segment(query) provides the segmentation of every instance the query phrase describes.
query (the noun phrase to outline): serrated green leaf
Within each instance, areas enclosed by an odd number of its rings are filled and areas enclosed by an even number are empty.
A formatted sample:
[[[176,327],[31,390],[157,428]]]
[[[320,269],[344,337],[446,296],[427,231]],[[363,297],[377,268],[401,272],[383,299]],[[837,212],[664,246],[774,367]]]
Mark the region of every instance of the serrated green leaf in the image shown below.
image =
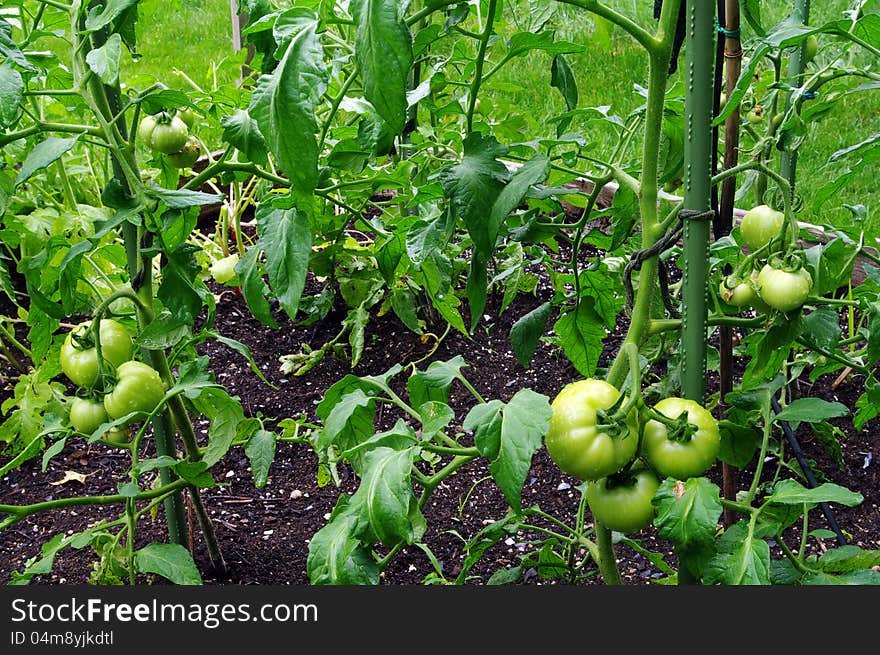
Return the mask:
[[[815,423],[824,421],[831,418],[849,416],[850,411],[847,406],[839,402],[831,402],[818,398],[811,397],[796,399],[789,404],[775,417],[777,421],[788,421],[794,423],[804,422]]]
[[[738,585],[770,585],[770,552],[768,543],[750,532],[747,524],[740,522],[730,527],[717,542],[718,552],[708,563],[703,581],[707,584]]]
[[[595,372],[599,359],[603,351],[603,342],[607,334],[602,320],[596,312],[592,305],[592,298],[578,303],[574,310],[563,313],[554,324],[554,330],[560,338],[563,349],[566,355],[581,375],[585,377],[592,377]]]
[[[119,70],[122,51],[122,39],[118,32],[110,35],[104,45],[89,51],[86,56],[86,61],[90,69],[105,85],[115,85],[119,79]]]
[[[135,552],[137,570],[142,573],[152,573],[160,575],[178,585],[202,585],[202,578],[189,551],[183,546],[178,544],[151,543]]]
[[[668,478],[662,482],[652,501],[656,510],[654,524],[659,530],[659,535],[687,551],[692,552],[705,549],[713,544],[719,519],[723,510],[718,487],[705,477],[699,477],[681,481]]]
[[[263,251],[257,244],[249,248],[236,264],[235,270],[239,277],[243,297],[253,315],[262,323],[274,329],[279,327],[272,314],[270,304],[266,297],[269,290],[260,273],[259,266],[259,258]]]
[[[578,96],[577,79],[570,65],[564,55],[561,52],[553,57],[551,65],[551,86],[558,89],[564,100],[568,111],[574,110],[577,106],[578,102]]]
[[[265,140],[255,120],[245,111],[241,109],[235,109],[232,114],[221,117],[221,125],[223,129],[222,138],[240,151],[251,161],[259,165],[266,165],[268,161],[267,148]]]
[[[411,481],[412,466],[418,451],[418,447],[411,447],[404,450],[397,450],[385,447],[378,447],[365,453],[361,484],[351,498],[348,511],[358,513],[361,528],[371,541],[378,541],[388,546],[393,546],[400,542],[410,544],[420,536],[419,518],[424,521],[418,508]],[[412,514],[415,506],[415,521]]]
[[[446,167],[440,171],[439,177],[445,193],[450,200],[455,212],[463,221],[477,251],[486,258],[490,257],[494,249],[497,234],[492,233],[489,219],[494,205],[508,177],[507,167],[496,158],[507,153],[507,148],[503,146],[492,136],[487,136],[475,131],[464,139],[464,153],[460,162]]]
[[[21,74],[8,62],[4,62],[0,67],[0,128],[11,127],[18,118],[24,89],[24,83]]]

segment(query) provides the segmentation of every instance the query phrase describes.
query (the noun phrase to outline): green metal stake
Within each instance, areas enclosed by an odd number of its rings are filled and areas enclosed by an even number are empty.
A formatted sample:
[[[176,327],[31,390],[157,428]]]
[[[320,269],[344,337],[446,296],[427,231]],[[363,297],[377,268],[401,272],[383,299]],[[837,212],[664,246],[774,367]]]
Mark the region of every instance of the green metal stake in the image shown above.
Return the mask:
[[[684,228],[683,232],[682,335],[683,343],[682,396],[702,403],[706,392],[707,289],[710,228],[712,215],[711,204],[712,131],[711,126],[713,103],[713,73],[715,53],[715,3],[691,1],[687,2],[686,67],[686,122],[684,152],[686,166],[683,208]],[[682,562],[683,553],[679,553],[679,584],[690,584],[698,582]]]

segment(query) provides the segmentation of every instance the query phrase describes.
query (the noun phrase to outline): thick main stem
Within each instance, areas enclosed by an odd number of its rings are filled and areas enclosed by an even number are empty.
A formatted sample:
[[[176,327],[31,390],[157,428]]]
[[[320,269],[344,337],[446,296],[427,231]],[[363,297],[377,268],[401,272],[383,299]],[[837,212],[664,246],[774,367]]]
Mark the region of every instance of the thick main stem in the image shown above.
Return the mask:
[[[663,5],[659,23],[658,38],[649,48],[649,73],[648,96],[645,116],[641,182],[639,192],[639,199],[643,250],[652,247],[663,234],[658,219],[658,183],[659,157],[668,69],[677,18],[679,12],[680,0],[667,0]],[[639,283],[627,332],[623,344],[632,344],[639,349],[648,335],[652,307],[658,275],[658,254],[643,261],[639,276]],[[600,557],[599,565],[605,584],[619,584],[620,580],[610,529],[596,521],[595,532]],[[608,382],[619,388],[623,384],[628,367],[627,348],[621,347],[606,376]]]

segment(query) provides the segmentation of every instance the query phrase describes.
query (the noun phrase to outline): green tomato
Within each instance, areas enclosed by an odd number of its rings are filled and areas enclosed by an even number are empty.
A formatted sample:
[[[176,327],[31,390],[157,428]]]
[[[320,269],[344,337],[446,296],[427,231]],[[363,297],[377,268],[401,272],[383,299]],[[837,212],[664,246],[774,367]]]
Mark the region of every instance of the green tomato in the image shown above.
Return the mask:
[[[813,61],[818,51],[819,45],[818,39],[815,34],[811,34],[807,38],[804,44],[804,49],[803,58],[804,64],[808,64]]]
[[[639,428],[637,411],[633,410],[626,418],[626,423],[617,434],[597,427],[600,422],[597,411],[609,408],[620,398],[620,391],[609,383],[602,380],[589,378],[570,383],[561,390],[551,405],[552,413],[547,434],[544,441],[549,454],[560,470],[581,480],[597,480],[621,470],[635,455],[638,445]]]
[[[673,429],[658,420],[652,419],[645,424],[642,443],[642,455],[660,476],[682,480],[703,474],[715,463],[720,447],[721,440],[718,422],[708,410],[694,400],[676,397],[668,397],[655,404],[654,410],[671,419],[676,419],[686,414],[687,428],[678,433]]]
[[[151,142],[151,136],[157,124],[157,120],[155,116],[147,115],[140,122],[137,131],[138,139],[143,143],[149,147]]]
[[[740,223],[740,230],[744,243],[751,251],[755,251],[762,247],[781,232],[784,221],[784,213],[776,210],[765,204],[761,204],[754,207],[746,212]]]
[[[211,274],[217,283],[221,284],[225,284],[236,279],[237,275],[235,267],[239,259],[238,253],[234,253],[215,261],[209,268]]]
[[[752,305],[756,297],[756,291],[750,283],[739,279],[731,275],[726,277],[720,284],[719,289],[719,297],[726,303],[739,307],[753,306]]]
[[[812,278],[809,272],[803,267],[793,271],[777,268],[767,262],[758,274],[757,279],[757,290],[762,300],[772,308],[784,312],[789,312],[802,306],[809,296],[812,286]]]
[[[595,520],[609,529],[623,533],[635,532],[649,526],[655,516],[655,511],[652,500],[660,485],[660,481],[656,474],[648,468],[635,468],[621,481],[606,478],[588,482],[585,493],[591,511]]]
[[[60,351],[60,361],[62,372],[77,386],[88,389],[95,385],[98,375],[98,358],[96,346],[89,330],[92,321],[82,322],[67,334]],[[133,350],[133,342],[125,327],[113,319],[105,318],[100,321],[100,337],[102,358],[109,367],[115,368],[132,358]]]
[[[149,147],[156,151],[167,154],[175,153],[179,151],[186,145],[189,134],[186,124],[178,116],[174,116],[169,119],[165,119],[161,118],[157,119],[156,125],[150,134],[147,143]]]
[[[747,112],[746,117],[749,123],[754,125],[762,122],[764,118],[765,111],[763,106],[757,103],[752,109]]]
[[[90,436],[99,426],[108,421],[108,417],[102,401],[83,398],[81,397],[74,397],[71,403],[69,413],[69,418],[70,424],[76,431]]]
[[[162,155],[165,162],[172,167],[180,169],[189,168],[193,166],[201,154],[201,146],[197,138],[193,136],[189,136],[185,144],[179,151],[172,153],[166,153]]]
[[[103,440],[119,445],[127,445],[131,441],[132,435],[129,429],[116,426],[108,430],[103,436]]]
[[[189,130],[192,130],[195,126],[199,118],[198,112],[189,107],[178,108],[176,116],[184,122]]]
[[[133,412],[151,413],[164,398],[166,387],[158,372],[149,365],[139,361],[131,360],[120,365],[116,370],[117,380],[116,384],[112,390],[104,396],[104,406],[108,416],[112,419],[119,419]]]

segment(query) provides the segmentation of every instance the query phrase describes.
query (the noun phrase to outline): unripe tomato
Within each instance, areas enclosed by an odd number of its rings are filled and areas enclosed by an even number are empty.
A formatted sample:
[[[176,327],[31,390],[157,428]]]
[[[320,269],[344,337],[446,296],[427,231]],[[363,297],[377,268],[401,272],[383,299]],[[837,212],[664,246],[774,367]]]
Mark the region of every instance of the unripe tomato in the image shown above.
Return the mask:
[[[193,129],[199,117],[198,113],[190,107],[184,107],[177,110],[176,115],[178,117],[184,122],[189,130]]]
[[[800,268],[794,271],[790,271],[775,267],[767,262],[757,276],[757,289],[761,299],[771,307],[783,312],[787,312],[801,307],[807,299],[812,288],[812,278],[809,272],[804,268]]]
[[[638,445],[639,426],[638,413],[635,409],[628,414],[625,425],[615,435],[611,429],[599,429],[598,411],[610,408],[620,398],[620,391],[607,381],[589,378],[570,383],[562,389],[551,404],[552,412],[548,432],[545,437],[545,445],[550,456],[561,470],[582,480],[596,480],[621,470],[635,455]]]
[[[237,275],[235,267],[239,259],[238,253],[233,253],[225,257],[215,261],[209,268],[211,274],[217,283],[224,284],[235,279]]]
[[[174,116],[169,119],[165,120],[161,118],[157,119],[156,124],[151,133],[147,145],[154,150],[163,153],[169,154],[178,152],[186,145],[189,134],[186,124],[178,116]]]
[[[92,434],[99,426],[108,421],[108,417],[102,401],[100,400],[93,400],[80,397],[74,397],[71,403],[69,413],[69,418],[71,426],[78,432],[88,435]]]
[[[151,135],[157,124],[156,116],[147,115],[140,121],[137,132],[138,139],[147,146],[150,147],[151,141]]]
[[[60,361],[62,372],[77,386],[88,389],[95,385],[98,375],[98,357],[96,347],[88,332],[92,321],[85,321],[77,326],[67,334],[60,351]],[[125,327],[113,319],[105,318],[100,321],[100,337],[102,358],[109,367],[115,368],[132,358],[133,350],[133,342]]]
[[[807,64],[811,63],[814,59],[818,51],[819,45],[818,39],[815,34],[810,34],[807,38],[804,44],[804,51],[803,55],[804,63]]]
[[[752,251],[758,250],[780,233],[784,223],[784,213],[774,209],[764,203],[754,207],[747,211],[740,222],[740,231],[744,244]]]
[[[660,485],[659,477],[648,468],[634,468],[629,476],[620,481],[603,478],[597,481],[588,482],[585,494],[592,514],[595,520],[609,529],[624,533],[636,532],[648,526],[653,520],[655,513],[652,500]]]
[[[176,152],[163,154],[163,158],[166,163],[175,168],[182,169],[192,167],[198,159],[201,154],[201,146],[197,138],[190,135],[182,149]]]
[[[115,420],[134,412],[151,413],[163,399],[165,394],[165,385],[157,371],[147,364],[136,360],[131,360],[120,365],[116,370],[117,380],[116,384],[112,390],[104,396],[104,406],[108,416]]]
[[[733,276],[729,276],[720,282],[719,291],[719,297],[726,303],[739,307],[751,306],[756,297],[756,291],[749,282],[740,280]]]
[[[668,397],[655,404],[653,409],[671,419],[676,419],[685,414],[689,429],[679,434],[672,434],[672,428],[654,418],[645,423],[642,444],[642,455],[660,476],[682,480],[702,474],[714,464],[720,449],[721,438],[718,422],[710,412],[694,400],[676,397]]]
[[[753,124],[757,124],[761,123],[764,117],[765,110],[763,106],[757,103],[752,109],[748,111],[746,116],[749,123]]]

